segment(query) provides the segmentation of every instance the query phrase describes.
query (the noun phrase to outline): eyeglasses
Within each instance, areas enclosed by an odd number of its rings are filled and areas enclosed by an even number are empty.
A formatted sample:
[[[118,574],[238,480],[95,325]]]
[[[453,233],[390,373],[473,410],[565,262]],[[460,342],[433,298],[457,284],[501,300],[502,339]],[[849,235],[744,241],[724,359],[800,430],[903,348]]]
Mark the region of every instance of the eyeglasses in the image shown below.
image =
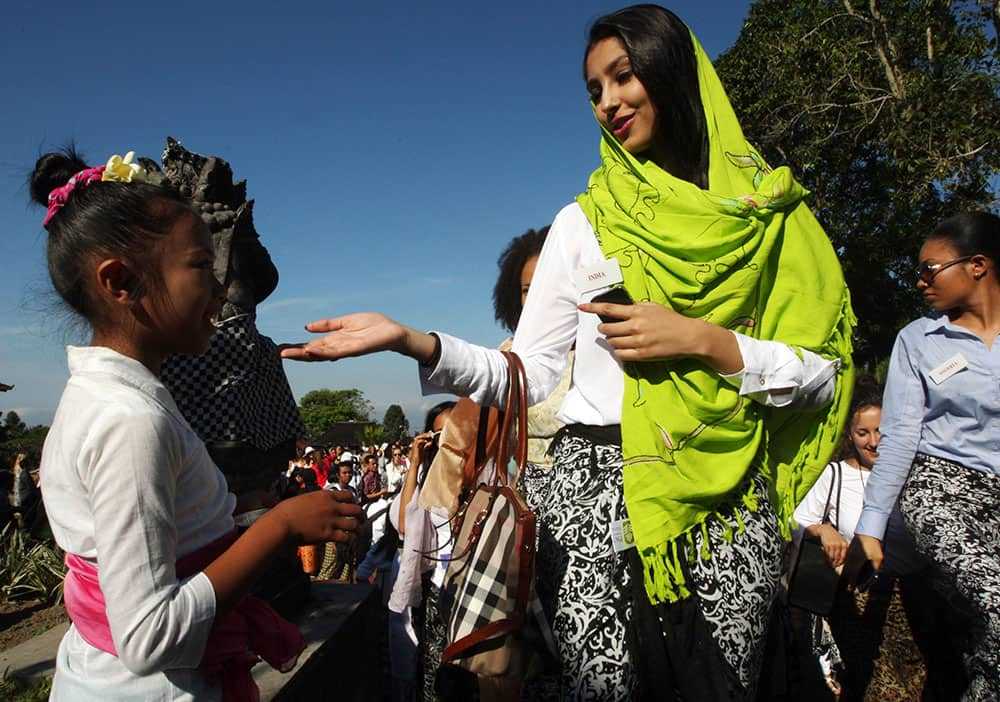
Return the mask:
[[[944,270],[954,265],[970,260],[974,256],[965,256],[942,263],[932,264],[922,262],[916,267],[915,271],[919,280],[929,285],[931,285],[938,274]]]

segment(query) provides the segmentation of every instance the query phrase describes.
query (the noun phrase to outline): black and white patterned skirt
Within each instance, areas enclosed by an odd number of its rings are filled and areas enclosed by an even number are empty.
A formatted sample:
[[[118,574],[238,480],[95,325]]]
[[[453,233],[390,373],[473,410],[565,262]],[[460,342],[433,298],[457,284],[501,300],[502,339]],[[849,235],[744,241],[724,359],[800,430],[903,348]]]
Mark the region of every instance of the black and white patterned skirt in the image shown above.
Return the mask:
[[[676,602],[651,605],[638,578],[634,587],[635,626],[638,641],[643,699],[703,702],[755,699],[772,611],[777,597],[784,545],[776,515],[769,500],[766,480],[758,475],[753,478],[758,506],[753,511],[737,497],[718,511],[728,518],[736,511],[745,527],[743,533],[730,533],[718,519],[709,518],[702,529],[694,529],[694,550],[682,563],[691,596]],[[640,566],[638,555],[632,552],[631,560],[637,574]],[[705,546],[711,558],[700,558]]]
[[[525,699],[619,700],[662,699],[702,700],[704,676],[717,678],[720,699],[753,699],[782,564],[783,542],[764,478],[755,475],[758,509],[750,510],[737,497],[723,513],[738,511],[746,530],[728,541],[725,527],[714,519],[706,523],[705,535],[695,530],[695,552],[700,554],[705,537],[712,558],[685,564],[692,597],[672,605],[650,606],[641,581],[630,568],[639,566],[636,551],[614,552],[610,535],[612,523],[625,518],[620,444],[590,435],[586,428],[568,427],[556,437],[555,461],[548,480],[532,483],[527,500],[537,513],[540,530],[536,587],[553,629],[562,668],[558,685],[545,680],[527,685]],[[703,651],[689,648],[694,621],[704,636]],[[633,618],[634,607],[641,613],[644,624],[654,623],[654,629],[642,629]],[[649,672],[664,665],[677,670],[665,677]]]
[[[953,588],[973,611],[975,620],[966,662],[969,684],[963,700],[1000,700],[1000,478],[942,459],[918,453],[900,496],[900,510],[907,528],[914,537],[918,550],[929,559],[947,587]]]
[[[547,678],[527,684],[524,699],[592,700],[608,701],[633,699],[637,682],[629,648],[630,578],[625,558],[613,550],[610,533],[611,522],[625,518],[620,445],[596,443],[590,438],[563,431],[555,440],[554,464],[546,480],[533,481],[525,498],[535,510],[539,526],[539,542],[537,562],[537,591],[550,623],[559,654],[561,670],[557,679]]]

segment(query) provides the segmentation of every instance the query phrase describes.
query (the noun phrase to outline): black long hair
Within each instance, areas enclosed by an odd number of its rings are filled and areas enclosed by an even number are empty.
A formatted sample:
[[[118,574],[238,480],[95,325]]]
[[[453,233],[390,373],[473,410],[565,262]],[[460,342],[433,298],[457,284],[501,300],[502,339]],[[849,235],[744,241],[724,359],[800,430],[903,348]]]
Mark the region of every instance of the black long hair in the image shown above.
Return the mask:
[[[985,212],[969,212],[956,215],[941,221],[927,238],[929,240],[944,240],[951,244],[959,256],[972,256],[980,253],[990,259],[994,266],[994,275],[1000,276],[1000,219],[997,215]]]
[[[616,37],[623,43],[633,72],[648,92],[657,112],[658,127],[655,139],[666,163],[662,164],[672,175],[707,189],[709,158],[707,129],[699,87],[696,58],[689,28],[674,14],[659,5],[641,4],[623,9],[599,18],[590,28],[584,59],[584,77],[586,81],[586,59],[595,44],[607,38]]]
[[[176,190],[144,183],[96,182],[75,188],[65,205],[48,221],[47,258],[50,277],[56,290],[69,307],[91,323],[100,322],[102,314],[91,289],[92,270],[96,257],[121,257],[138,275],[135,288],[130,291],[137,299],[158,287],[159,277],[151,257],[151,243],[166,236],[175,222],[185,213],[196,217],[187,199]],[[48,196],[55,189],[67,184],[71,177],[89,166],[71,145],[59,152],[47,153],[39,158],[30,177],[29,186],[32,199],[44,207],[48,207]]]

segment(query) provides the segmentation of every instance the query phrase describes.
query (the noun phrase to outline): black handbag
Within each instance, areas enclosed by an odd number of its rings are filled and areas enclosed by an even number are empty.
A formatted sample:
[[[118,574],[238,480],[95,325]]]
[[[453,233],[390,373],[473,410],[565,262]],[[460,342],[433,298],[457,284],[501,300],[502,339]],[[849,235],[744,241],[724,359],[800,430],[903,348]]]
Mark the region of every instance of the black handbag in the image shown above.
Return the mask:
[[[833,607],[841,576],[830,564],[818,537],[803,535],[790,572],[787,598],[788,604],[823,616],[828,615]],[[840,513],[840,496],[842,484],[842,469],[839,462],[832,462],[835,471],[826,503],[821,523],[829,523],[830,506],[835,484],[837,489],[836,505],[838,518]]]

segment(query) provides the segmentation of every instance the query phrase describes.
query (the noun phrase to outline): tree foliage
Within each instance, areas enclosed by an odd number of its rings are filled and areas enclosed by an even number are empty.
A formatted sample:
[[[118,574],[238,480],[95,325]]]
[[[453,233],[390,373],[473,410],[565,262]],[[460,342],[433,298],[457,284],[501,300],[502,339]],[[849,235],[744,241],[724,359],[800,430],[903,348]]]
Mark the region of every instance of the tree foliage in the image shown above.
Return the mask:
[[[15,411],[6,412],[2,429],[2,440],[7,440],[19,438],[27,431],[27,425],[23,422]]]
[[[374,423],[365,426],[362,437],[365,446],[378,446],[386,440],[387,434],[384,426]]]
[[[382,424],[385,430],[385,436],[388,441],[395,441],[403,436],[408,435],[410,429],[408,420],[400,405],[396,404],[392,404],[387,409],[384,416]]]
[[[813,192],[812,205],[841,258],[859,320],[855,359],[863,366],[873,367],[889,353],[898,328],[921,313],[912,271],[922,238],[943,218],[957,212],[995,207],[1000,159],[996,147],[1000,133],[1000,103],[998,99],[997,32],[1000,22],[997,0],[757,0],[736,43],[715,63],[750,142],[755,143],[772,165],[789,164],[803,184]]]
[[[372,408],[370,404],[365,398],[361,390],[354,388],[345,390],[334,390],[324,389],[311,391],[302,396],[299,409],[308,435],[314,437],[323,433],[335,423],[342,421],[368,421]]]
[[[39,454],[50,427],[43,425],[36,425],[29,428],[16,412],[10,411],[5,414],[3,421],[0,425],[0,463],[5,465],[9,464],[17,453],[24,452],[31,454]]]

